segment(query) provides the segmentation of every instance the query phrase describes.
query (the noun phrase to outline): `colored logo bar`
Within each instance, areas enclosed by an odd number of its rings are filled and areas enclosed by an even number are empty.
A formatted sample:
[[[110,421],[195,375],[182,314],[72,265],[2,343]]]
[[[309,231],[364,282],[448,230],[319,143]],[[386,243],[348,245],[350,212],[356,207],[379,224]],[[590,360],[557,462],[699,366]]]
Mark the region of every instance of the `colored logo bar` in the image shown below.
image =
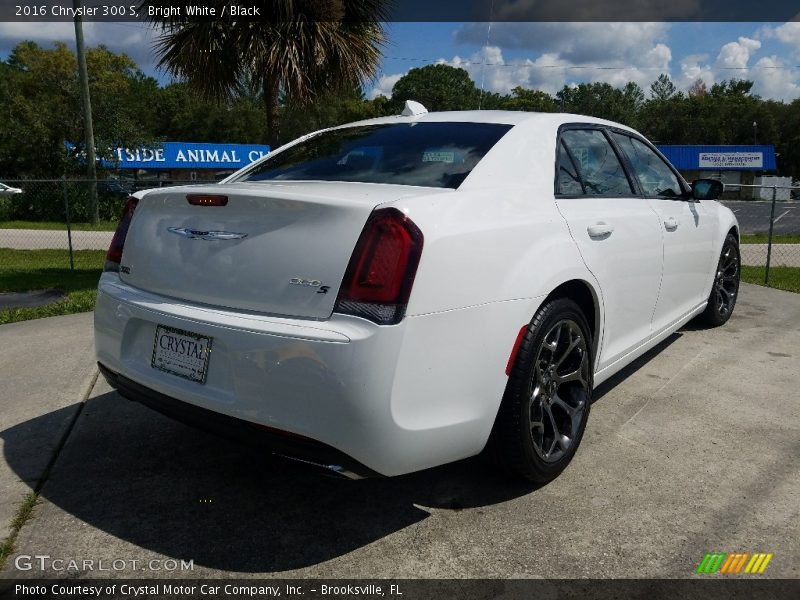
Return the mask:
[[[706,553],[696,570],[697,574],[712,574],[716,573],[729,574],[762,574],[765,570],[773,557],[773,553],[755,553],[739,552],[731,553],[716,552],[712,553]]]

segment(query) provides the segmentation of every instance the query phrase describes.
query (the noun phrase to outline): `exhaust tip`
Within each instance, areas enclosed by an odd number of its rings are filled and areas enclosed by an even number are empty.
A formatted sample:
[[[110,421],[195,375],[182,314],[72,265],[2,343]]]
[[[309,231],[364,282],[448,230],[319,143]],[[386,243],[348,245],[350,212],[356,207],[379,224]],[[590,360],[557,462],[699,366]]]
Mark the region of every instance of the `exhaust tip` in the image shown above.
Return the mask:
[[[358,480],[363,479],[365,477],[338,465],[319,463],[312,461],[274,452],[275,456],[319,470],[326,474],[333,475],[339,478],[351,480]]]

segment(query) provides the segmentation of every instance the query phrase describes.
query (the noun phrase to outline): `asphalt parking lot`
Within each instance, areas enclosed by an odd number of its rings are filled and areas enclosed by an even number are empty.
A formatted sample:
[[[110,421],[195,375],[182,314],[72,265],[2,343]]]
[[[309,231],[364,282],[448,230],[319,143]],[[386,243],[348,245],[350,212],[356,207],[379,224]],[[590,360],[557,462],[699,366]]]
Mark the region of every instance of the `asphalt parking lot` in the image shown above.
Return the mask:
[[[706,551],[774,553],[764,577],[800,578],[800,452],[800,295],[744,284],[734,316],[726,326],[709,332],[686,327],[598,390],[583,443],[572,465],[555,482],[538,489],[505,481],[476,459],[394,479],[339,481],[267,460],[250,450],[183,426],[120,397],[94,376],[89,313],[0,326],[0,348],[3,462],[0,472],[4,524],[29,490],[40,489],[41,501],[19,533],[15,551],[4,564],[3,577],[79,576],[158,577],[164,572],[126,569],[103,572],[18,571],[14,560],[21,555],[45,555],[61,560],[136,560],[139,566],[153,559],[193,560],[194,570],[170,574],[186,577],[468,578],[591,577],[691,577]]]
[[[723,201],[722,203],[733,211],[740,225],[741,234],[768,233],[771,211],[771,201],[751,201]],[[776,202],[773,230],[774,234],[795,234],[800,233],[800,205],[796,202],[784,202]]]

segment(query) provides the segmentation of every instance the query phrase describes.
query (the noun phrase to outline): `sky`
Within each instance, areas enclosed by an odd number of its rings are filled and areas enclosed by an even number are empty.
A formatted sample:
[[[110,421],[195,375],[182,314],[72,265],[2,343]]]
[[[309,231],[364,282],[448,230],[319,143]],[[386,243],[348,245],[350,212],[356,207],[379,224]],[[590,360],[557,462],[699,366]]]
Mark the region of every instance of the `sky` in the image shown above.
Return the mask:
[[[367,96],[390,95],[393,84],[411,68],[443,63],[466,69],[478,87],[505,94],[517,86],[539,89],[552,94],[566,85],[598,81],[620,86],[632,80],[646,90],[660,73],[667,73],[680,89],[687,90],[699,77],[708,85],[730,78],[746,78],[754,81],[753,92],[765,98],[790,101],[800,97],[800,22],[779,23],[387,23],[388,39],[377,79],[366,86]],[[112,50],[129,54],[144,72],[167,83],[167,76],[155,68],[156,58],[152,49],[156,33],[146,24],[86,22],[83,27],[87,45],[105,44]],[[58,39],[74,46],[73,23],[62,23],[0,23],[0,57],[5,57],[18,41],[29,39],[47,47]]]

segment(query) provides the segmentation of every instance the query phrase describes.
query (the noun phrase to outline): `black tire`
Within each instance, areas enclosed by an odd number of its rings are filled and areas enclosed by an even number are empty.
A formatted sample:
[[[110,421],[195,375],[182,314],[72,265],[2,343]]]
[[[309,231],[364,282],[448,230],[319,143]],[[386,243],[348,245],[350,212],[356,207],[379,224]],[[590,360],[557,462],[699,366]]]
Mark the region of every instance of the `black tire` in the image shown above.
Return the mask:
[[[577,304],[569,299],[558,298],[548,301],[538,310],[523,337],[490,438],[489,451],[496,465],[514,477],[538,484],[546,483],[557,477],[571,461],[582,439],[590,409],[593,367],[591,332],[584,316]]]
[[[705,311],[698,318],[698,322],[707,327],[719,327],[728,321],[735,307],[738,294],[740,279],[741,261],[738,240],[733,234],[728,234],[723,244],[714,280]]]

